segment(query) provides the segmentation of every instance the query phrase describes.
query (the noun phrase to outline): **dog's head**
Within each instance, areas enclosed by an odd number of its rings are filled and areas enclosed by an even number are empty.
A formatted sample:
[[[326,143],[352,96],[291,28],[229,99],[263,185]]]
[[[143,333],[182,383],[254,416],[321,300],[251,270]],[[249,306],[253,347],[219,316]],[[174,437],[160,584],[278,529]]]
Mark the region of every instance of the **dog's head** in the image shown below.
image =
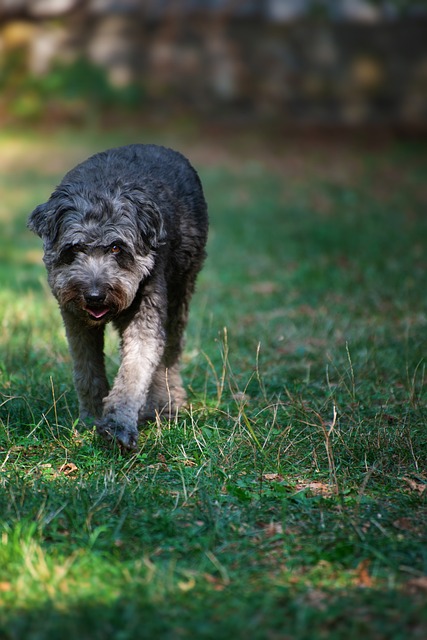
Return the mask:
[[[91,324],[98,324],[109,320],[130,306],[142,281],[149,277],[154,265],[156,252],[165,241],[166,235],[162,213],[156,203],[139,188],[131,185],[121,185],[108,193],[91,193],[84,184],[66,184],[62,183],[47,202],[36,207],[29,218],[28,226],[44,240],[44,258],[52,291],[62,307],[70,310],[85,319]]]

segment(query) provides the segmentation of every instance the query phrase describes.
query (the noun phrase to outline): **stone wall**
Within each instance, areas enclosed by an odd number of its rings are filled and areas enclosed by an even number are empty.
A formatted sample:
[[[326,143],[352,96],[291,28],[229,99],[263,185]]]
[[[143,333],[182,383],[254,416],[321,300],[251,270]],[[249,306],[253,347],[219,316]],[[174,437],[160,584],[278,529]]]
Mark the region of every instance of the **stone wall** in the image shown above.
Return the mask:
[[[140,12],[86,12],[81,5],[79,9],[61,18],[5,20],[0,27],[0,70],[10,52],[20,49],[25,53],[28,72],[36,76],[48,73],[55,61],[67,64],[81,56],[104,68],[112,85],[120,88],[135,82],[143,88],[145,105],[188,108],[207,115],[230,111],[282,119],[285,123],[344,124],[386,123],[422,127],[427,124],[427,21],[425,16],[394,20],[337,22],[311,18],[284,22],[268,20],[255,15],[235,15],[225,12],[208,15],[202,12],[186,14],[171,13],[149,18]]]

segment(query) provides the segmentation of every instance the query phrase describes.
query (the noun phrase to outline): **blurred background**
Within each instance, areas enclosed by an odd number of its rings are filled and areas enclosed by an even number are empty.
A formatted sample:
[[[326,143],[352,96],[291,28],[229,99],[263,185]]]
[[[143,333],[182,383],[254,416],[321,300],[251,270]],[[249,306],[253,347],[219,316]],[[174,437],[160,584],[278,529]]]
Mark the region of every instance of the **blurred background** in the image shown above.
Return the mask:
[[[107,0],[0,0],[0,127],[13,123],[77,124],[98,123],[107,126],[125,121],[136,122],[148,117],[159,120],[182,116],[204,120],[226,120],[237,123],[266,123],[289,127],[378,127],[421,134],[427,130],[427,3],[407,0]]]

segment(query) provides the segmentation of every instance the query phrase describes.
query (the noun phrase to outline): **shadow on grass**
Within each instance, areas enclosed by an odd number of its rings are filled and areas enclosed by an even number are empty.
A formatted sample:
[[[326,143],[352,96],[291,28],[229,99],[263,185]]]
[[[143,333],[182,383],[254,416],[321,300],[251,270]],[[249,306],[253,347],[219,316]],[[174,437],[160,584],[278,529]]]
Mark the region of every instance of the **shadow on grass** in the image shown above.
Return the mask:
[[[282,639],[297,637],[301,640],[311,640],[315,638],[371,638],[377,640],[405,638],[424,640],[427,629],[427,612],[422,594],[410,598],[400,591],[392,589],[385,591],[359,588],[347,590],[298,590],[288,587],[269,587],[266,583],[264,591],[250,591],[247,584],[229,586],[217,591],[203,587],[169,595],[158,599],[151,597],[147,589],[130,586],[128,592],[104,602],[97,602],[96,598],[59,607],[48,604],[39,608],[14,611],[4,608],[0,628],[3,640],[38,640],[42,638],[58,639],[63,637],[96,640],[115,638],[125,640],[161,638],[165,639],[190,638]]]

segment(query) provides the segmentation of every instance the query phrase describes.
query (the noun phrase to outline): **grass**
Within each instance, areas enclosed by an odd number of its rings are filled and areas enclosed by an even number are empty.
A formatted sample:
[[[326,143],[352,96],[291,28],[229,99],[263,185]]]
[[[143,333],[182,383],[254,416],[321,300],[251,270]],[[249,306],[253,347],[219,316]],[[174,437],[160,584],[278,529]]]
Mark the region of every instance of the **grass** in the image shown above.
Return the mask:
[[[152,425],[141,433],[139,452],[128,456],[106,446],[92,432],[79,432],[76,397],[72,386],[69,357],[58,311],[45,282],[40,241],[24,229],[31,208],[47,197],[66,169],[93,151],[131,140],[132,135],[58,132],[54,136],[1,134],[0,219],[2,224],[0,274],[0,479],[0,637],[10,640],[57,638],[238,638],[271,639],[352,638],[399,639],[427,637],[427,538],[425,346],[426,317],[425,252],[427,229],[425,205],[427,169],[422,145],[389,144],[382,146],[285,141],[270,144],[236,136],[202,143],[193,136],[168,142],[187,152],[200,170],[211,213],[209,256],[192,307],[183,367],[192,407],[171,425]],[[112,376],[117,366],[116,337],[108,335],[108,366]],[[154,141],[167,142],[167,134],[155,133]],[[137,139],[153,141],[153,136],[140,134]]]

